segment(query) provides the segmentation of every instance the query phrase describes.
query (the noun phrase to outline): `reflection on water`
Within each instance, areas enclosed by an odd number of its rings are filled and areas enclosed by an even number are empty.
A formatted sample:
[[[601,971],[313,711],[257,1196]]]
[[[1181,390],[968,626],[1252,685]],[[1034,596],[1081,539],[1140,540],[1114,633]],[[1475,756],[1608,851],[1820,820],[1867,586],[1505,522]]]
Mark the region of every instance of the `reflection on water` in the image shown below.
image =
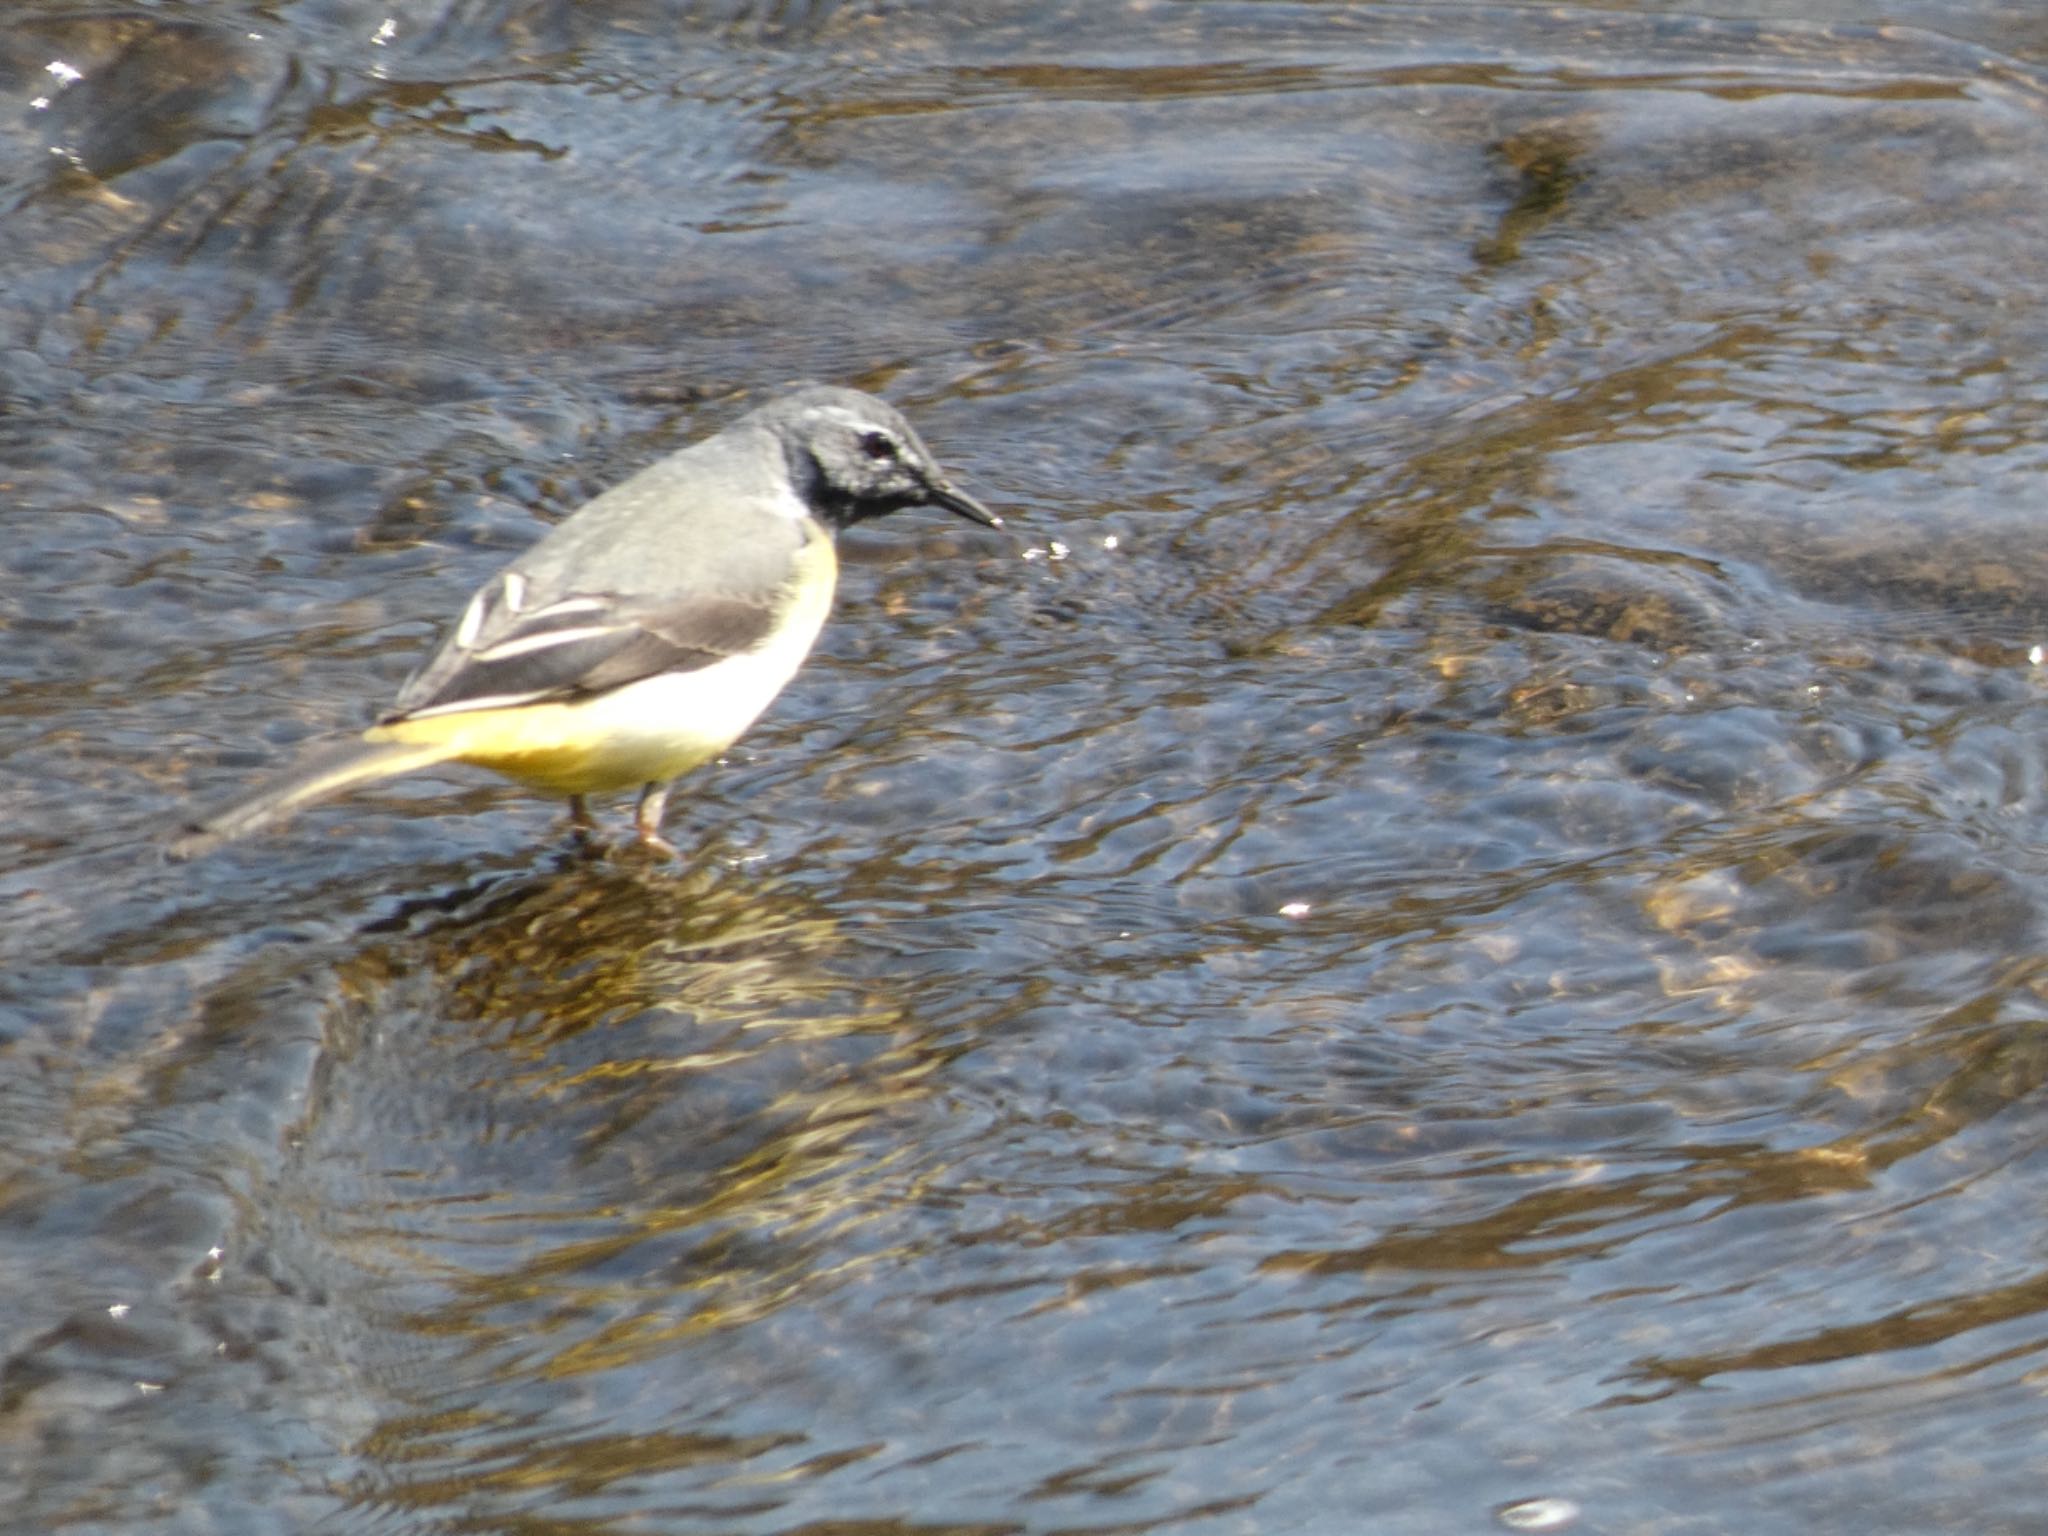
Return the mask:
[[[2044,1262],[2033,1219],[2040,1086],[2044,566],[2033,532],[2048,425],[2038,267],[2046,33],[2008,7],[1901,13],[1952,31],[1865,28],[1843,0],[1749,23],[1619,10],[1256,4],[482,4],[420,11],[315,0],[280,8],[39,6],[0,38],[4,461],[11,516],[0,1044],[0,1479],[25,1530],[1414,1531],[1555,1519],[1589,1531],[2034,1529]],[[849,537],[839,618],[772,716],[673,813],[685,865],[573,848],[553,808],[475,778],[393,784],[195,866],[150,851],[187,796],[210,797],[389,691],[476,578],[589,494],[798,375],[875,387],[910,407],[950,465],[1018,511],[1019,542]]]

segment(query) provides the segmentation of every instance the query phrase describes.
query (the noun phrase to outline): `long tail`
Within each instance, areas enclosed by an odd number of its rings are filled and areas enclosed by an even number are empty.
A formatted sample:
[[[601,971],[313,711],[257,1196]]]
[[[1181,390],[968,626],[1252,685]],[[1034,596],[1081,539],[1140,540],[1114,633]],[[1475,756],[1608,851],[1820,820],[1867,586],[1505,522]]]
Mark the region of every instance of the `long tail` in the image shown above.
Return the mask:
[[[260,789],[213,808],[185,823],[166,847],[171,857],[183,859],[202,854],[225,842],[251,834],[282,821],[302,807],[340,794],[358,785],[391,777],[450,760],[454,755],[448,743],[417,743],[349,741],[314,753],[293,770]]]

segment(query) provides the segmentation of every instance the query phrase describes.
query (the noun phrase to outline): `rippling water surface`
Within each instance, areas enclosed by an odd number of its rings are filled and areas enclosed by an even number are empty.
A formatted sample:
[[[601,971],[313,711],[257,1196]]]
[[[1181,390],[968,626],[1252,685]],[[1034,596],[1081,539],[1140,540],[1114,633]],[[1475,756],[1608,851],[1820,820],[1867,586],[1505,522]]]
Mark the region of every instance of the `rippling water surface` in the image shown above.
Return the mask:
[[[198,1532],[2038,1531],[2048,1259],[2038,1193],[2048,1156],[2046,643],[2047,25],[2014,6],[1775,7],[1712,22],[1669,9],[1100,1],[69,5],[44,0],[0,32],[0,456],[8,531],[0,612],[0,1522],[9,1529]],[[591,493],[804,375],[886,392],[1015,537],[910,514],[850,538],[838,611],[814,660],[765,721],[671,811],[681,864],[577,850],[551,805],[460,774],[391,784],[193,865],[157,856],[165,827],[386,699],[476,581]]]

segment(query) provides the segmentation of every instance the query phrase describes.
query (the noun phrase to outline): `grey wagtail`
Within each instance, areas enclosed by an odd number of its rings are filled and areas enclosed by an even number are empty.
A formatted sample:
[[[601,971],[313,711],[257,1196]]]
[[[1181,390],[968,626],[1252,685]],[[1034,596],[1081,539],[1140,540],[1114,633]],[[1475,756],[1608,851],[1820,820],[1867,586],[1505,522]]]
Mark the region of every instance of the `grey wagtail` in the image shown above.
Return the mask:
[[[724,752],[778,695],[810,651],[831,604],[838,574],[833,535],[850,525],[916,505],[932,505],[989,528],[1001,521],[950,483],[904,417],[880,399],[849,389],[813,385],[773,401],[595,497],[484,584],[440,647],[363,736],[317,754],[280,780],[190,821],[170,849],[186,857],[280,821],[299,808],[372,781],[451,761],[479,765],[540,791],[567,797],[578,826],[591,824],[584,796],[638,786],[635,826],[642,842],[666,853],[659,825],[672,780]]]

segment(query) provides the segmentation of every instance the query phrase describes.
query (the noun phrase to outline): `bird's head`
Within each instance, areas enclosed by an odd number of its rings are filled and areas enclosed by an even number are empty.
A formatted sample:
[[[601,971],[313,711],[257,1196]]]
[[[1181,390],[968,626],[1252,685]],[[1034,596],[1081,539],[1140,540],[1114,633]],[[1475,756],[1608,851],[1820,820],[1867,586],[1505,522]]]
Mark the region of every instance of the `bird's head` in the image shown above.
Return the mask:
[[[918,504],[938,507],[985,527],[1000,527],[1000,520],[973,498],[954,487],[904,417],[884,401],[856,390],[820,386],[802,390],[763,409],[764,423],[777,433],[787,454],[793,483],[818,517],[836,530]]]

